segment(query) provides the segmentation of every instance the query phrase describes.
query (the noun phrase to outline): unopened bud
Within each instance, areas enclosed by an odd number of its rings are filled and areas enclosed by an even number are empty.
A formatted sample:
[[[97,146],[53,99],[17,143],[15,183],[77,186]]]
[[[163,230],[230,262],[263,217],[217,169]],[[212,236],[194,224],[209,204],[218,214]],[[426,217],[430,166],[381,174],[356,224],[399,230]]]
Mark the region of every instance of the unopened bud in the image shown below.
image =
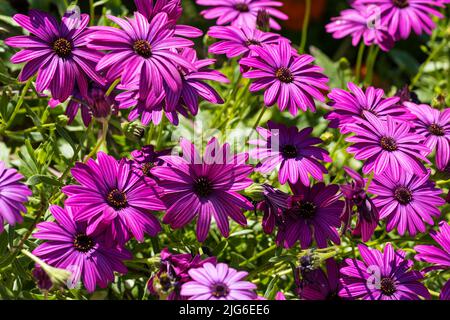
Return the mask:
[[[264,200],[264,189],[262,185],[258,184],[252,184],[252,185],[244,190],[245,195],[252,199],[253,200],[258,202]]]
[[[257,21],[256,19],[257,28],[265,32],[271,31],[270,30],[270,16],[267,11],[268,10],[262,9],[260,9],[257,14]]]

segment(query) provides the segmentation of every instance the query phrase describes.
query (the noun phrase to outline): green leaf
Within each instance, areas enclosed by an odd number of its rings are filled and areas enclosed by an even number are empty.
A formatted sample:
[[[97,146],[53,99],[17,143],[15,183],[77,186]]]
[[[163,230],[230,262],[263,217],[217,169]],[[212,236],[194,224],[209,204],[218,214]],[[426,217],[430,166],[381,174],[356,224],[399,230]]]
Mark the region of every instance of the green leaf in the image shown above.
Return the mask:
[[[27,184],[31,186],[34,186],[41,183],[48,185],[56,186],[61,187],[63,186],[63,184],[55,178],[44,175],[33,175],[27,180]]]

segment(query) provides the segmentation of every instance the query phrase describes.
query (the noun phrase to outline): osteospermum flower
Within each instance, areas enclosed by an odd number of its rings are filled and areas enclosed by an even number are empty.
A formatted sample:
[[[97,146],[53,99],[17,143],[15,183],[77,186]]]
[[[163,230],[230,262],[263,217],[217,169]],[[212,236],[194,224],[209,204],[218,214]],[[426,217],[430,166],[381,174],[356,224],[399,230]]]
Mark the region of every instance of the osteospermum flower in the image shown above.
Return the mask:
[[[188,272],[192,280],[182,285],[181,290],[181,295],[189,297],[189,300],[253,300],[258,297],[254,291],[256,289],[256,285],[248,281],[241,280],[249,274],[246,272],[236,270],[223,263],[219,263],[216,265],[209,263],[205,263],[202,268],[191,269]]]
[[[344,202],[340,200],[339,188],[336,184],[327,186],[323,183],[319,183],[307,188],[300,183],[291,186],[293,194],[289,202],[289,208],[285,211],[283,224],[278,228],[277,243],[287,248],[291,248],[297,241],[300,241],[301,248],[305,249],[310,247],[314,238],[318,247],[323,248],[327,247],[328,239],[337,244],[341,243],[337,229],[340,225],[340,217],[344,208]]]
[[[208,51],[213,54],[225,54],[228,58],[232,58],[240,56],[245,57],[251,55],[253,46],[263,46],[269,44],[277,44],[280,38],[279,34],[264,32],[254,28],[245,27],[221,26],[212,26],[208,32],[208,36],[221,40],[211,45],[210,44]]]
[[[109,283],[114,281],[114,272],[127,273],[127,269],[123,262],[132,258],[131,253],[126,250],[111,245],[111,240],[105,232],[89,232],[87,226],[87,222],[77,222],[73,219],[80,213],[77,208],[63,208],[56,206],[51,206],[50,210],[56,222],[42,222],[37,225],[37,230],[33,235],[36,239],[47,240],[33,250],[33,254],[40,258],[51,266],[71,271],[72,275],[71,282],[76,285],[81,279],[88,292],[93,292],[98,284],[101,288],[106,288]]]
[[[180,143],[183,153],[183,157],[177,156],[168,156],[160,157],[169,165],[162,167],[157,167],[152,170],[152,174],[158,178],[158,185],[164,189],[163,200],[167,207],[167,212],[163,219],[164,223],[170,224],[173,229],[181,228],[197,217],[197,238],[201,243],[206,239],[210,227],[212,216],[224,238],[229,236],[229,217],[241,225],[246,225],[246,218],[242,212],[242,208],[248,210],[253,208],[250,202],[237,192],[245,189],[252,184],[252,180],[247,177],[252,170],[251,166],[244,164],[248,158],[247,154],[232,155],[229,144],[225,144],[221,147],[215,137],[208,142],[203,158],[193,144],[186,139],[182,139]]]
[[[37,73],[36,84],[36,91],[41,92],[48,89],[54,99],[64,102],[72,93],[76,84],[83,94],[87,94],[88,81],[93,80],[102,85],[104,81],[95,70],[95,66],[104,54],[87,47],[88,39],[92,32],[87,28],[89,21],[89,15],[82,14],[80,20],[73,15],[63,17],[60,24],[53,16],[37,10],[29,10],[29,16],[21,14],[14,15],[13,19],[22,27],[31,33],[31,35],[11,37],[5,40],[6,45],[25,49],[17,53],[11,58],[11,62],[16,64],[26,62],[19,76],[19,81],[27,81]]]
[[[402,39],[407,39],[410,35],[412,31],[418,35],[424,33],[431,34],[432,30],[436,27],[432,15],[443,19],[443,15],[438,11],[439,8],[444,6],[440,1],[420,0],[356,0],[353,5],[369,5],[371,4],[376,5],[381,15],[381,21],[382,25],[386,25],[390,34],[397,40]]]
[[[346,265],[340,269],[341,277],[341,288],[339,292],[340,297],[348,299],[377,300],[419,300],[421,296],[426,299],[430,298],[430,294],[424,285],[420,282],[424,276],[418,271],[411,270],[413,262],[405,259],[405,252],[401,250],[395,251],[390,243],[387,243],[382,253],[378,250],[369,248],[362,244],[358,245],[362,260],[352,259],[345,259]]]
[[[339,267],[334,259],[327,259],[325,263],[326,267],[326,273],[321,267],[308,272],[304,272],[298,289],[299,297],[304,300],[340,300],[338,294],[340,287],[339,279],[340,279]]]
[[[139,172],[145,176],[152,179],[155,177],[151,173],[151,169],[156,166],[164,165],[164,161],[159,157],[169,155],[171,151],[170,149],[159,151],[155,151],[155,147],[152,145],[146,145],[139,150],[135,150],[130,153],[133,158],[132,166],[137,170],[135,171]]]
[[[166,209],[159,198],[161,191],[154,182],[148,179],[144,180],[143,176],[135,173],[129,161],[119,161],[104,153],[99,151],[96,161],[89,159],[87,163],[77,163],[71,171],[73,176],[80,185],[70,185],[63,187],[62,191],[69,196],[64,205],[71,207],[79,207],[80,209],[75,216],[76,221],[89,221],[88,232],[108,224],[114,237],[120,243],[125,243],[131,233],[141,243],[144,239],[144,233],[154,236],[162,229],[158,220],[150,211]]]
[[[279,180],[282,185],[289,181],[293,184],[300,181],[305,185],[309,185],[311,176],[315,179],[321,181],[327,170],[319,161],[331,162],[332,160],[328,155],[327,151],[314,145],[322,143],[322,139],[311,137],[310,135],[314,128],[306,128],[300,131],[295,127],[289,127],[269,121],[268,124],[268,130],[258,126],[257,130],[263,139],[250,141],[249,143],[258,146],[250,152],[253,158],[260,160],[261,164],[257,166],[257,170],[263,173],[269,173],[279,166]]]
[[[281,111],[288,108],[291,114],[295,116],[299,109],[306,111],[308,108],[315,112],[315,105],[314,98],[324,102],[325,98],[323,94],[320,90],[328,90],[327,83],[328,79],[322,72],[320,67],[312,65],[314,58],[309,55],[298,55],[293,53],[291,46],[288,41],[281,39],[277,45],[267,45],[263,47],[254,46],[252,50],[256,53],[256,56],[244,58],[240,59],[240,64],[246,67],[252,67],[250,71],[244,73],[243,77],[251,79],[257,79],[250,85],[250,92],[256,92],[264,89],[264,101],[267,106],[271,106],[277,103]]]
[[[339,127],[342,133],[346,134],[350,132],[345,126],[350,123],[358,123],[360,119],[366,119],[365,114],[370,113],[385,121],[387,116],[391,116],[398,120],[409,120],[413,118],[406,108],[399,104],[400,97],[384,98],[384,90],[371,87],[369,87],[364,91],[358,86],[350,82],[347,85],[349,91],[336,88],[331,91],[328,95],[333,110],[324,117],[331,121],[330,126],[334,128]]]
[[[397,121],[392,117],[388,116],[385,121],[381,120],[371,113],[364,113],[367,120],[363,120],[356,124],[348,124],[348,129],[356,135],[346,138],[346,141],[355,143],[347,149],[348,152],[355,154],[355,159],[360,160],[365,160],[363,168],[363,173],[367,174],[373,171],[377,176],[389,167],[393,175],[398,179],[403,171],[424,176],[428,171],[420,160],[430,163],[422,153],[429,153],[430,149],[423,144],[423,136],[410,132],[411,128],[407,122],[401,121]]]
[[[332,18],[332,22],[326,25],[326,31],[332,34],[335,39],[340,39],[348,36],[352,36],[352,42],[353,46],[357,46],[362,39],[365,45],[369,46],[374,44],[379,46],[384,51],[388,51],[392,49],[394,45],[394,39],[389,33],[386,26],[382,24],[378,15],[379,11],[376,6],[359,6],[357,7],[341,11],[339,17]]]
[[[280,30],[281,28],[274,18],[282,20],[287,20],[288,16],[273,7],[279,7],[283,5],[282,2],[270,0],[230,0],[226,1],[220,0],[196,0],[196,3],[200,5],[212,7],[211,9],[204,9],[201,13],[205,19],[217,19],[216,24],[219,25],[226,25],[230,24],[237,27],[246,27],[256,29],[257,25],[257,18],[259,13],[263,11],[269,15],[269,24],[270,28]]]
[[[418,105],[410,102],[406,102],[405,105],[416,118],[414,121],[414,128],[416,133],[422,135],[426,138],[424,143],[430,150],[436,150],[436,164],[438,169],[442,171],[450,162],[450,109],[448,108],[442,111],[433,108],[428,105],[422,104]]]
[[[387,231],[391,231],[396,227],[400,235],[404,235],[407,229],[412,237],[418,232],[426,232],[425,222],[430,225],[434,224],[433,217],[441,216],[438,207],[445,204],[445,200],[440,197],[442,190],[435,188],[434,184],[430,179],[430,173],[420,176],[402,171],[397,179],[389,169],[382,174],[375,177],[369,189],[370,193],[378,196],[372,200],[379,210],[381,219],[387,219]]]
[[[94,49],[110,51],[98,62],[96,70],[106,72],[106,78],[113,81],[121,77],[122,84],[128,84],[138,80],[142,96],[147,96],[148,91],[161,92],[164,84],[173,91],[179,91],[181,84],[181,78],[178,71],[179,65],[189,69],[194,67],[171,48],[179,48],[188,47],[194,44],[189,40],[174,36],[174,30],[169,27],[167,14],[163,12],[157,14],[150,22],[139,12],[135,12],[134,18],[121,19],[108,14],[108,18],[121,27],[121,29],[106,26],[94,27],[89,46]]]
[[[439,224],[439,232],[434,231],[434,230],[430,232],[431,237],[441,246],[439,247],[432,245],[418,245],[413,248],[417,253],[414,259],[421,261],[429,263],[434,265],[431,267],[426,269],[427,271],[441,269],[446,270],[450,270],[450,226],[447,222],[443,221]]]
[[[24,184],[20,181],[24,177],[14,169],[6,168],[4,162],[0,160],[0,234],[4,229],[4,221],[10,225],[14,225],[23,221],[23,218],[20,212],[28,212],[24,204],[32,194],[31,190]]]

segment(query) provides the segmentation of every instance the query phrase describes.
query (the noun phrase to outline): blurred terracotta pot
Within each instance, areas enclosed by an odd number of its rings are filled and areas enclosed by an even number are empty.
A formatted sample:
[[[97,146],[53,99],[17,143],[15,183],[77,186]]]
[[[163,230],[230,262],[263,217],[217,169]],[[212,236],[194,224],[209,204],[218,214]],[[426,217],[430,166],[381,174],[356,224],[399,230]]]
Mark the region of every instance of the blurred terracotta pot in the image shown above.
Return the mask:
[[[288,15],[289,15],[289,19],[283,22],[283,26],[286,28],[294,31],[301,30],[305,13],[306,4],[306,0],[279,0],[284,3],[283,7],[280,9]],[[324,12],[326,7],[327,0],[311,0],[311,19],[314,20],[320,18]]]

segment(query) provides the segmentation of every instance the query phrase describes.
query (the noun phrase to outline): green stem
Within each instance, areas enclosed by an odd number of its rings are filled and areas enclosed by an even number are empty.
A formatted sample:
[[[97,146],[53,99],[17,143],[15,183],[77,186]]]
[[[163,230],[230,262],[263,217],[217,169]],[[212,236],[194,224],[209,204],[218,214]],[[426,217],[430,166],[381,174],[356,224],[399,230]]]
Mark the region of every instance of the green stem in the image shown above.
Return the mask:
[[[361,41],[358,52],[357,56],[356,67],[355,74],[356,72],[356,83],[359,83],[361,74],[361,70],[362,62],[364,54],[365,49],[365,45],[363,41]]]
[[[249,259],[239,264],[239,267],[242,267],[253,261],[254,261],[263,256],[269,253],[277,248],[277,246],[276,245],[272,245],[272,246],[264,250],[253,256]]]
[[[95,146],[88,155],[84,161],[85,162],[86,162],[95,155],[106,140],[106,138],[109,126],[108,119],[103,119],[101,120],[102,124],[102,133],[100,138]]]
[[[120,83],[121,79],[119,79],[121,78],[117,79],[111,84],[106,93],[105,96],[110,96],[110,95],[117,85]]]
[[[366,184],[365,189],[367,191],[374,177],[374,173],[373,170],[369,177]]]
[[[268,108],[269,107],[263,106],[253,127],[253,128],[255,131],[258,126],[263,116]]]
[[[305,14],[303,22],[302,32],[301,41],[299,49],[299,53],[304,53],[308,35],[308,30],[310,18],[311,10],[311,0],[306,0]]]
[[[50,129],[55,127],[57,125],[54,123],[50,123],[48,124],[44,124],[39,126],[35,126],[30,128],[19,131],[5,131],[5,132],[7,135],[11,134],[15,134],[19,135],[19,134],[23,135],[29,133],[43,129],[50,128]]]
[[[90,12],[90,25],[92,26],[94,25],[95,13],[94,0],[89,0]]]
[[[367,71],[365,81],[366,84],[371,84],[372,82],[374,68],[377,56],[379,52],[379,47],[377,46],[371,46],[367,59],[366,65]]]
[[[14,110],[9,119],[2,129],[1,132],[3,132],[10,127],[14,120],[22,105],[26,94],[32,82],[32,78],[26,82],[26,83],[23,89],[22,90],[21,94]]]
[[[163,128],[165,124],[165,118],[163,115],[163,118],[161,122],[158,127],[157,139],[156,144],[156,150],[160,150],[162,143],[162,138]]]
[[[440,45],[436,47],[428,57],[426,61],[421,65],[419,70],[416,76],[412,80],[409,88],[412,89],[416,84],[422,76],[424,72],[427,65],[446,47],[448,43],[447,41],[443,41]]]

